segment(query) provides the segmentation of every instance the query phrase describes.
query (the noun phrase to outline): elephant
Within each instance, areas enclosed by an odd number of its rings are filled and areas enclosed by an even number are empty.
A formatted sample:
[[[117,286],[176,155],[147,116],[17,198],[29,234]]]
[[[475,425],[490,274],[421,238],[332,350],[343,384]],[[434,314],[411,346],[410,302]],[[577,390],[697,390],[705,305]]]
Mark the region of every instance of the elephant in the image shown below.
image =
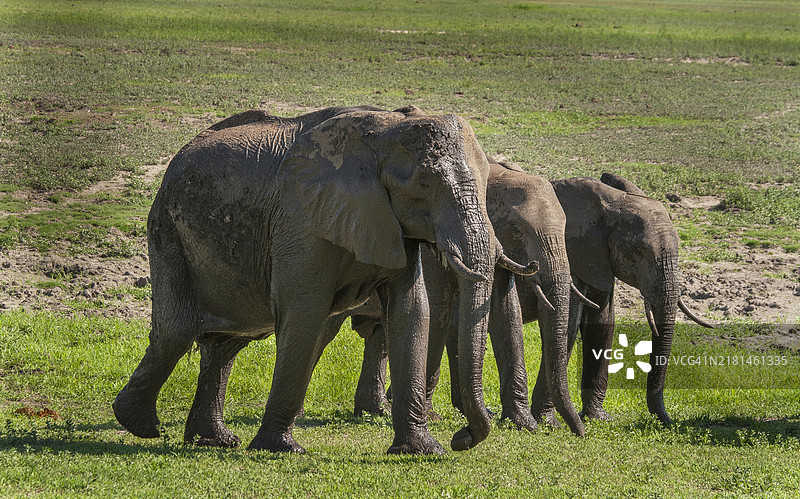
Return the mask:
[[[652,359],[669,357],[678,307],[693,321],[705,327],[714,326],[699,317],[686,306],[681,295],[678,259],[679,239],[668,213],[661,203],[649,197],[630,181],[616,174],[604,173],[599,180],[594,178],[575,178],[553,181],[552,185],[566,215],[566,239],[570,268],[578,288],[591,300],[600,306],[596,310],[583,307],[579,301],[572,304],[570,332],[570,351],[579,327],[582,337],[583,361],[581,383],[582,417],[592,419],[607,420],[611,417],[603,408],[609,373],[609,361],[606,356],[592,354],[613,347],[615,322],[614,299],[615,278],[638,289],[644,300],[647,321],[652,333]],[[648,410],[665,426],[671,422],[664,406],[663,395],[668,364],[661,362],[651,362],[651,369],[647,376],[646,394]],[[545,417],[554,410],[547,388],[546,374],[540,370],[532,397],[534,415]]]
[[[568,342],[567,330],[572,286],[565,236],[565,215],[550,183],[545,178],[531,175],[515,165],[491,161],[487,189],[487,211],[496,234],[508,256],[515,260],[531,259],[539,262],[539,272],[532,276],[516,276],[502,267],[495,270],[489,319],[489,331],[500,375],[502,416],[521,428],[532,430],[537,426],[528,403],[528,386],[523,347],[523,323],[539,320],[544,354],[541,370],[559,413],[575,434],[584,435],[583,424],[570,399],[567,380]],[[458,292],[456,276],[442,267],[432,255],[423,254],[424,277],[430,302],[431,316],[427,370],[428,406],[438,380],[440,363],[446,343],[451,369],[451,399],[456,407],[463,410],[463,402],[460,395],[461,375],[457,366],[460,356],[457,334],[452,331],[458,312],[453,302]],[[352,326],[365,340],[364,360],[355,399],[355,412],[382,412],[389,406],[383,393],[383,384],[385,380],[385,349],[380,328],[380,318],[375,309],[354,310]]]
[[[373,294],[379,299],[395,382],[392,453],[440,454],[445,451],[427,429],[424,382],[429,310],[421,269],[421,248],[429,247],[458,274],[460,373],[465,381],[462,394],[468,425],[454,435],[450,448],[464,451],[484,440],[491,430],[482,395],[482,372],[494,265],[525,269],[504,255],[487,216],[485,196],[489,165],[469,123],[453,114],[430,116],[412,105],[392,112],[366,106],[354,108],[328,108],[291,118],[279,117],[255,109],[225,119],[196,136],[170,161],[146,222],[152,289],[152,327],[144,356],[112,404],[116,418],[130,433],[144,438],[160,436],[156,404],[159,391],[182,356],[196,343],[201,354],[197,389],[183,435],[186,442],[235,448],[241,441],[223,422],[223,407],[228,378],[237,353],[251,341],[276,334],[276,355],[273,380],[260,427],[249,448],[304,453],[291,434],[321,352],[338,331],[344,313],[363,304]]]

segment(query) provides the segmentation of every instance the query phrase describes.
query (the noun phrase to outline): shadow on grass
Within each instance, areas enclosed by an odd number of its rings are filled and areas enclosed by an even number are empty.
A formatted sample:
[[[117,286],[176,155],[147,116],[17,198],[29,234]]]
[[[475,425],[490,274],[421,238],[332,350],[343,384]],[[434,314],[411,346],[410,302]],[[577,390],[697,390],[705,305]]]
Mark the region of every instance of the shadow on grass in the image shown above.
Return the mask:
[[[631,425],[631,429],[643,432],[654,431],[671,431],[683,437],[688,437],[689,443],[700,445],[713,445],[733,447],[742,447],[779,444],[791,440],[800,440],[800,414],[787,417],[763,419],[743,416],[733,416],[718,418],[703,416],[676,421],[670,429],[665,429],[654,421],[640,421]]]
[[[323,412],[303,413],[295,422],[295,426],[299,428],[338,427],[357,425],[387,426],[391,427],[392,423],[391,416],[388,415],[384,416],[373,415],[365,413],[363,416],[356,416],[352,411],[343,409],[336,409]],[[234,424],[259,427],[262,421],[261,417],[245,416],[236,416],[226,418],[226,422],[232,425]]]
[[[285,458],[286,454],[256,451],[240,452],[246,449],[246,442],[238,449],[203,447],[184,443],[182,438],[184,421],[162,424],[162,437],[129,442],[130,434],[115,421],[111,420],[99,424],[77,423],[70,421],[46,421],[44,426],[32,426],[28,420],[13,418],[0,423],[0,450],[13,449],[21,453],[69,453],[87,455],[171,455],[185,457],[204,455],[212,455],[227,459],[244,458],[251,459],[255,457],[260,461]],[[334,429],[361,426],[391,427],[391,418],[387,416],[370,416],[358,417],[345,409],[302,415],[294,425],[300,428],[326,427]],[[229,417],[227,423],[232,426],[250,426],[256,429],[261,423],[261,418],[250,416]],[[117,442],[113,439],[115,429],[117,433]],[[175,434],[181,435],[176,439]]]

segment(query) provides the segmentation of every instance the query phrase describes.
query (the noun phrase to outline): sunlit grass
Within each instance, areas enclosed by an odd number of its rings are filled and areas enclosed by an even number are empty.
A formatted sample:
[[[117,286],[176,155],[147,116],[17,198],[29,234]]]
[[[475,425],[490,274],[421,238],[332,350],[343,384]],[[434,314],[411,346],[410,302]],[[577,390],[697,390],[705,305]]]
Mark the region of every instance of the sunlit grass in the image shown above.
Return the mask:
[[[263,452],[208,449],[182,445],[183,427],[195,388],[199,357],[196,352],[181,360],[162,391],[158,405],[165,432],[161,438],[143,441],[120,430],[109,405],[142,355],[147,342],[147,323],[15,312],[0,314],[0,393],[5,401],[0,411],[0,480],[6,493],[58,495],[196,495],[212,493],[237,495],[420,496],[464,494],[491,497],[547,496],[563,494],[617,496],[622,489],[629,496],[764,493],[782,496],[797,482],[800,444],[800,405],[797,386],[780,389],[668,389],[664,400],[676,424],[665,430],[648,415],[642,389],[609,389],[605,407],[616,417],[612,423],[589,423],[585,439],[576,438],[564,427],[523,433],[496,422],[488,439],[474,450],[437,457],[397,457],[384,454],[393,437],[390,417],[353,417],[352,398],[360,366],[362,340],[347,326],[327,349],[316,369],[294,437],[309,451],[305,456],[275,455]],[[274,356],[274,338],[252,343],[239,355],[230,382],[224,417],[246,444],[256,434],[269,388]],[[444,420],[430,424],[433,435],[444,445],[465,422],[450,406],[446,363],[434,404]],[[497,376],[490,348],[486,357],[485,393],[488,406],[499,410]],[[536,373],[539,345],[536,327],[525,327],[529,372]],[[702,330],[689,326],[678,327],[676,352],[692,353],[692,341]],[[63,420],[29,418],[13,412],[23,406],[46,407],[58,412]],[[635,340],[647,337],[645,324],[623,321],[619,330]],[[577,366],[572,362],[570,377],[576,404]],[[724,370],[720,374],[736,384],[739,374]],[[748,335],[756,331],[743,326],[730,334]]]
[[[800,114],[797,101],[800,10],[793,0],[642,3],[637,0],[558,2],[296,2],[288,6],[253,1],[67,2],[56,0],[0,0],[0,252],[25,246],[48,252],[127,258],[144,236],[144,218],[157,186],[144,182],[141,166],[162,163],[194,135],[222,117],[254,106],[289,116],[324,106],[372,104],[390,109],[413,103],[431,112],[456,112],[471,121],[485,150],[552,178],[613,172],[627,176],[653,197],[717,196],[717,209],[682,210],[675,220],[687,257],[703,262],[737,261],[739,244],[765,251],[799,251]],[[471,451],[432,458],[385,456],[392,437],[390,417],[352,417],[352,397],[360,364],[361,340],[347,327],[327,349],[316,370],[295,435],[309,453],[303,456],[186,447],[180,442],[200,363],[197,352],[182,359],[158,399],[164,437],[147,442],[120,431],[109,405],[145,351],[147,323],[83,317],[83,312],[104,309],[103,300],[73,301],[76,317],[16,312],[0,314],[0,485],[2,495],[84,496],[88,495],[215,496],[604,497],[793,496],[800,481],[800,406],[797,389],[675,389],[685,374],[671,370],[665,400],[676,425],[663,430],[648,414],[642,389],[609,389],[605,405],[616,421],[588,424],[586,439],[576,439],[564,427],[523,434],[496,423],[488,440]],[[270,387],[275,348],[274,338],[252,343],[239,355],[228,390],[226,419],[246,444],[255,435]],[[433,402],[444,419],[430,428],[444,446],[465,420],[450,406],[447,364]],[[485,397],[489,408],[499,411],[498,377],[490,349],[485,362]],[[675,350],[692,354],[704,340],[695,329],[679,325]],[[526,328],[526,354],[531,384],[539,363],[538,329]],[[90,194],[84,188],[123,175],[127,187],[122,193]],[[64,420],[30,419],[13,412],[23,406],[54,408]],[[623,323],[619,329],[638,339],[648,337],[645,324]],[[579,405],[577,359],[570,366],[571,398]],[[147,300],[149,288],[114,290]],[[36,286],[62,288],[57,275]],[[770,381],[790,385],[798,380],[781,374]],[[725,374],[735,386],[742,372]],[[726,346],[725,354],[750,352]],[[790,279],[788,270],[773,277]]]

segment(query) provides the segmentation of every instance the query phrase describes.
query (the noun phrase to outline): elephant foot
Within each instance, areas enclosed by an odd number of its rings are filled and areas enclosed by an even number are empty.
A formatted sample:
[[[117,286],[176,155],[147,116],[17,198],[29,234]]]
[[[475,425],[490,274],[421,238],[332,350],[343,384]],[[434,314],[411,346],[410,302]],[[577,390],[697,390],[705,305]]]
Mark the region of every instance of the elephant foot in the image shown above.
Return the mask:
[[[606,411],[602,407],[599,409],[585,409],[580,412],[581,419],[585,420],[608,421],[613,421],[613,416]]]
[[[439,442],[426,430],[416,432],[412,435],[401,439],[396,436],[392,445],[386,453],[390,454],[435,455],[442,455],[446,452]]]
[[[360,398],[356,397],[354,408],[354,413],[357,417],[361,417],[365,413],[366,413],[378,416],[386,416],[391,415],[391,403],[385,397],[377,398]]]
[[[156,438],[161,435],[160,428],[160,422],[157,416],[155,402],[138,400],[130,394],[127,385],[117,396],[112,406],[117,421],[127,430],[132,434],[141,438]]]
[[[264,434],[260,430],[247,449],[258,450],[267,450],[271,452],[290,452],[302,454],[306,452],[303,447],[296,443],[292,436],[290,431],[278,434]]]
[[[205,425],[209,428],[208,431],[202,431],[197,428],[203,425],[187,423],[184,438],[185,444],[193,443],[198,446],[202,446],[226,448],[236,448],[241,444],[241,440],[226,426],[221,422],[215,422],[210,425]]]
[[[466,451],[477,445],[481,441],[476,441],[469,426],[466,426],[455,433],[451,441],[451,449],[455,451]]]
[[[508,421],[512,424],[519,430],[527,430],[532,432],[537,429],[538,425],[530,411],[524,410],[523,411],[515,410],[507,413],[504,410],[500,417],[501,421]]]
[[[554,428],[558,428],[561,424],[556,417],[556,413],[554,409],[549,409],[541,411],[532,412],[534,418],[538,424],[548,426]]]

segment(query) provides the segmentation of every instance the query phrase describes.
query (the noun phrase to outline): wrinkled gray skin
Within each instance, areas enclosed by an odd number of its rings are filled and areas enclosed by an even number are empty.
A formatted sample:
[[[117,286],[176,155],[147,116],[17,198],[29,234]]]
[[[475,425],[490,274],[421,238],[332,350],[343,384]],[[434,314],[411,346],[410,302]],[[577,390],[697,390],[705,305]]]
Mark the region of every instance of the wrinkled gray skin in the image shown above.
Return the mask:
[[[617,175],[606,173],[600,179],[580,178],[552,181],[553,186],[567,218],[566,235],[570,266],[577,288],[600,307],[599,311],[584,307],[574,299],[570,335],[570,350],[579,326],[583,340],[583,365],[581,390],[584,418],[607,420],[611,417],[602,407],[607,387],[609,361],[602,356],[597,360],[591,350],[611,349],[614,341],[614,286],[615,277],[641,291],[652,332],[653,348],[651,359],[670,354],[676,316],[679,305],[689,317],[704,326],[712,327],[687,310],[680,297],[678,255],[679,240],[668,213],[661,203],[649,197],[631,182]],[[663,397],[667,365],[654,365],[648,376],[646,392],[648,409],[666,426],[671,423],[664,406]],[[534,413],[547,417],[553,410],[546,388],[544,373],[540,372],[532,397]]]
[[[256,449],[303,452],[292,436],[293,423],[300,411],[312,372],[325,346],[338,331],[344,313],[378,294],[395,382],[393,421],[395,436],[390,452],[433,454],[445,452],[427,430],[424,382],[429,310],[421,274],[420,241],[432,247],[458,271],[460,372],[465,382],[462,395],[469,426],[456,433],[451,444],[456,451],[471,448],[487,437],[490,427],[482,396],[482,366],[494,265],[502,253],[485,212],[485,192],[489,166],[468,123],[454,115],[428,116],[412,106],[392,112],[366,108],[331,108],[293,118],[276,117],[260,111],[247,111],[214,125],[187,144],[170,163],[147,220],[153,297],[152,330],[144,357],[112,405],[119,423],[139,437],[159,437],[156,396],[180,358],[197,342],[201,356],[197,392],[187,420],[184,440],[230,448],[240,441],[223,423],[223,406],[227,380],[236,355],[248,342],[275,334],[277,349],[273,381],[261,426],[249,447]]]
[[[529,175],[517,167],[492,163],[487,190],[487,209],[495,231],[507,255],[518,261],[534,260],[540,264],[538,274],[531,276],[515,276],[506,269],[496,267],[492,297],[489,330],[500,375],[502,415],[520,427],[533,430],[536,426],[528,404],[528,387],[523,348],[523,323],[539,320],[544,354],[541,369],[559,412],[575,434],[584,435],[583,424],[570,399],[567,378],[568,348],[567,341],[571,280],[564,235],[565,218],[551,185],[545,178]],[[446,271],[434,258],[423,252],[424,275],[431,308],[430,344],[428,355],[428,404],[438,380],[440,363],[446,341],[451,367],[451,400],[461,410],[460,375],[456,366],[461,352],[453,327],[457,314],[452,302],[458,292],[454,273]],[[355,412],[384,412],[389,405],[382,392],[385,375],[385,352],[381,343],[380,324],[367,309],[354,313],[353,326],[366,339],[364,361],[355,400]],[[540,287],[552,308],[537,298],[536,286]]]

